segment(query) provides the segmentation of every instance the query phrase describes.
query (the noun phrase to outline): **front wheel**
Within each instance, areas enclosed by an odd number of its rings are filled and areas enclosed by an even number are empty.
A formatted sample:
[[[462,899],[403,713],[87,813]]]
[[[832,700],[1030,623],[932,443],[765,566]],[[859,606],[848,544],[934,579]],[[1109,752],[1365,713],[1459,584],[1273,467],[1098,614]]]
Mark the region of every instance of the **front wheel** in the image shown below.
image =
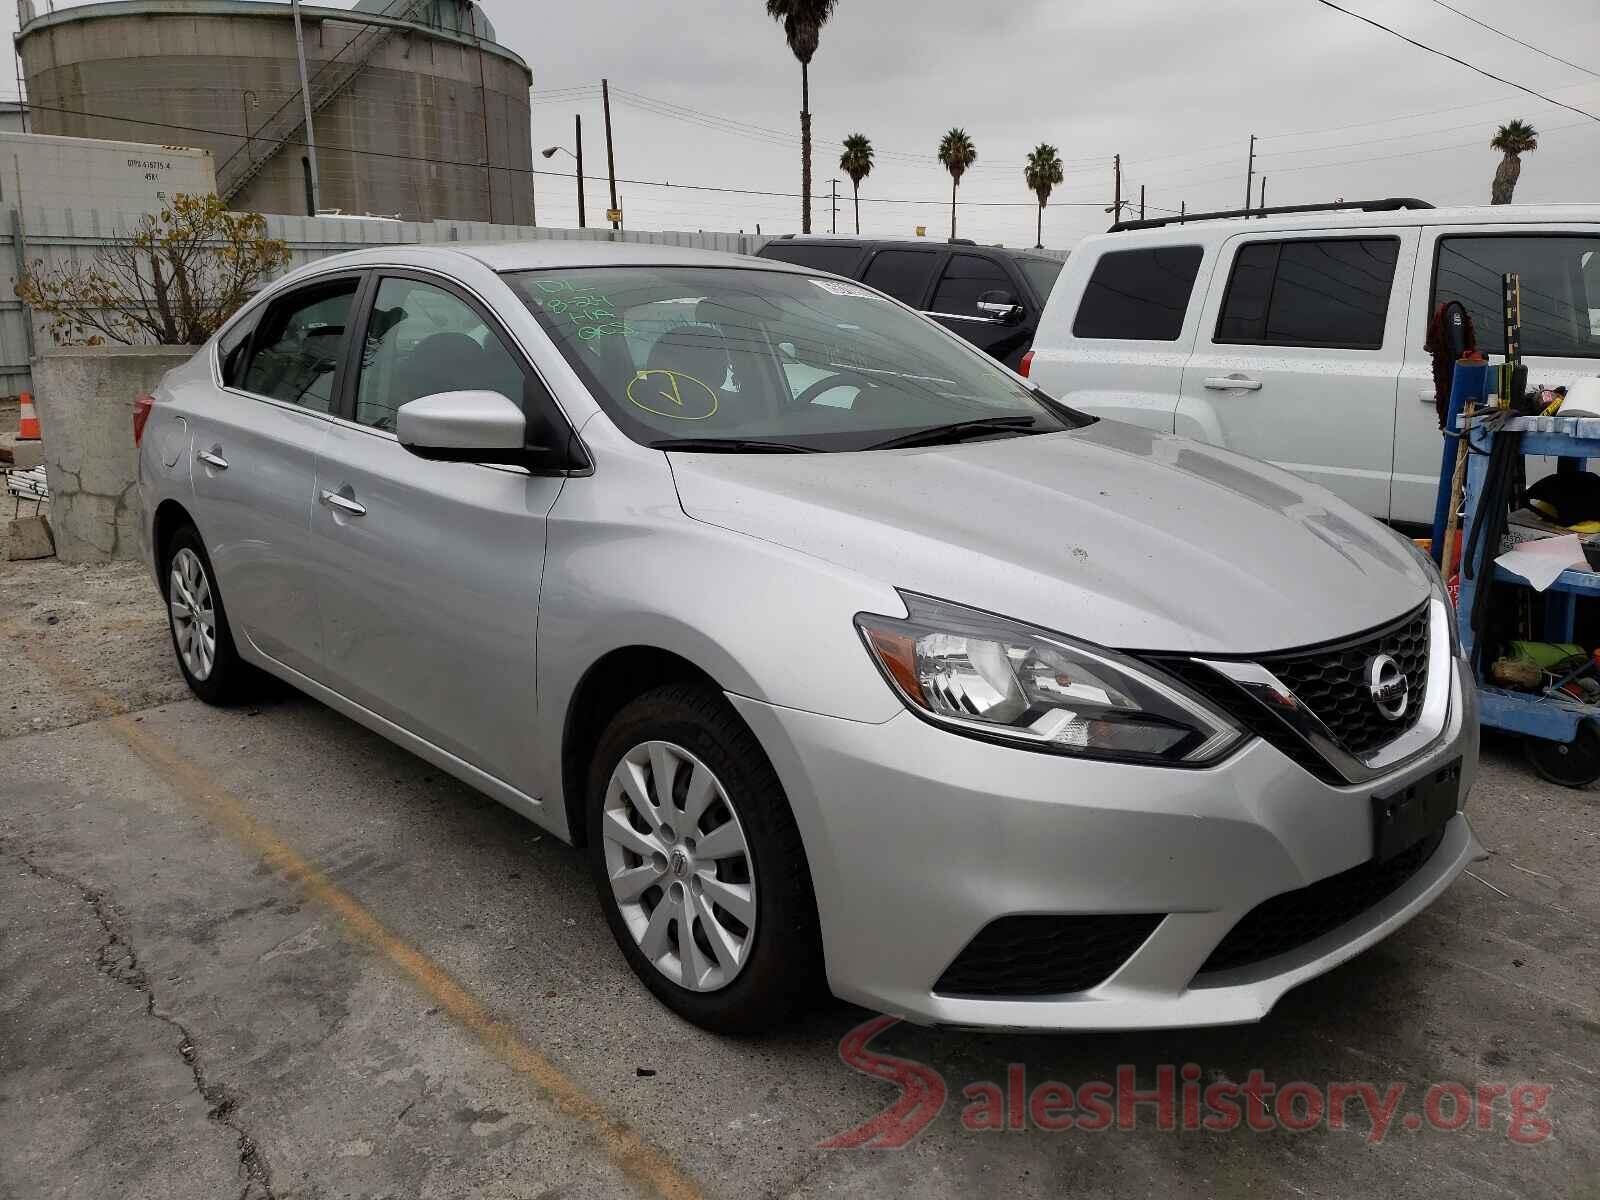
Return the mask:
[[[615,938],[634,973],[670,1008],[697,1025],[721,1033],[755,1033],[784,1024],[822,985],[822,965],[814,901],[805,851],[779,781],[756,739],[720,694],[697,685],[669,685],[646,694],[620,711],[602,738],[592,766],[588,799],[589,852],[596,890]]]

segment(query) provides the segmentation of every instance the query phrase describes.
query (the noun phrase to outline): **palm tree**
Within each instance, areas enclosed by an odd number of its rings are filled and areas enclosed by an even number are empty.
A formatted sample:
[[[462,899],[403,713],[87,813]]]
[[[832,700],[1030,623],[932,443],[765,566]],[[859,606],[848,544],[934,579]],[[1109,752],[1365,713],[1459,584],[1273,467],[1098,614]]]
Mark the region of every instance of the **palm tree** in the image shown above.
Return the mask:
[[[782,23],[787,44],[802,66],[802,99],[801,122],[802,150],[802,233],[811,232],[811,141],[808,66],[818,46],[821,28],[833,13],[838,0],[766,0],[766,10],[769,16]]]
[[[859,184],[872,170],[874,154],[870,141],[864,134],[854,133],[844,139],[840,167],[851,179],[855,194],[855,232],[860,235],[859,208]]]
[[[1036,248],[1042,248],[1042,215],[1054,185],[1062,183],[1064,178],[1062,162],[1055,147],[1042,142],[1029,155],[1025,165],[1025,181],[1028,188],[1038,197],[1038,224],[1036,236]]]
[[[951,240],[956,238],[956,190],[963,174],[976,161],[977,152],[971,139],[963,129],[955,126],[945,134],[940,142],[937,154],[938,160],[950,172],[952,183]]]
[[[1493,177],[1491,203],[1497,205],[1511,203],[1515,186],[1520,176],[1521,166],[1520,155],[1538,149],[1538,131],[1518,118],[1499,127],[1490,144],[1491,148],[1502,152],[1503,157]]]

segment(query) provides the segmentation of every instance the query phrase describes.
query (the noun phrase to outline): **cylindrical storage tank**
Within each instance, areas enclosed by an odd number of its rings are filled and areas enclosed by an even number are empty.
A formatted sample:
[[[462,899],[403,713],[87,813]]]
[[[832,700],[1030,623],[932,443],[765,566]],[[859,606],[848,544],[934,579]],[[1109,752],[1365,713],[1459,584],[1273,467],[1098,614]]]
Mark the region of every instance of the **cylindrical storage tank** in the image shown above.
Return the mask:
[[[530,115],[531,72],[521,57],[492,41],[492,29],[466,0],[378,0],[380,12],[301,6],[320,182],[319,209],[356,214],[534,224]],[[310,213],[309,166],[291,6],[257,0],[117,0],[31,15],[15,38],[26,80],[33,132],[206,147],[216,161],[219,193],[236,209],[273,213]]]

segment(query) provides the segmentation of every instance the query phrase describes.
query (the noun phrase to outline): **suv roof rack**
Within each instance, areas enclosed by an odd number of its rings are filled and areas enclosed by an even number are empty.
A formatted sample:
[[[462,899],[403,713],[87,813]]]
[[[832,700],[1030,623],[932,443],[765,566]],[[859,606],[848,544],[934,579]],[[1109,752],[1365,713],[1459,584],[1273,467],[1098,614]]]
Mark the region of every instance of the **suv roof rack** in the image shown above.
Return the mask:
[[[1317,212],[1354,210],[1372,212],[1432,209],[1435,205],[1420,199],[1409,197],[1390,197],[1363,201],[1345,201],[1315,204],[1250,208],[1183,214],[1158,218],[1118,221],[1109,228],[1108,233],[1154,228],[1200,221]]]

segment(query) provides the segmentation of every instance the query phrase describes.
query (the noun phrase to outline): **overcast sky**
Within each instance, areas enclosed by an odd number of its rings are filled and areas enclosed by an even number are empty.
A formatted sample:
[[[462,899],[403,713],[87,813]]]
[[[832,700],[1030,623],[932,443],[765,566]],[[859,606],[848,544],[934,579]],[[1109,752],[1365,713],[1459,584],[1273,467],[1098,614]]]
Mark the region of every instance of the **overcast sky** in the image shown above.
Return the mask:
[[[1600,123],[1489,80],[1309,0],[1112,0],[1093,4],[1051,0],[841,0],[811,67],[816,194],[840,178],[839,229],[853,229],[849,181],[837,168],[842,136],[862,131],[877,149],[877,164],[862,188],[862,232],[908,237],[920,223],[932,237],[948,235],[950,180],[934,157],[942,132],[959,124],[975,141],[979,162],[960,185],[959,234],[1031,246],[1035,213],[1021,173],[1026,151],[1042,140],[1056,145],[1068,171],[1044,215],[1045,245],[1064,247],[1106,226],[1112,195],[1111,155],[1122,153],[1125,196],[1136,202],[1143,183],[1150,211],[1236,207],[1242,202],[1249,134],[1257,133],[1257,176],[1266,175],[1269,204],[1413,194],[1438,203],[1486,203],[1498,156],[1486,146],[1498,123],[1519,116],[1539,128],[1541,149],[1526,157],[1516,199],[1525,202],[1600,201]],[[587,173],[605,173],[599,78],[611,80],[619,177],[796,194],[767,197],[622,184],[622,201],[633,229],[798,230],[800,69],[760,0],[578,4],[485,0],[500,41],[524,56],[534,72],[534,146],[572,145],[573,113],[583,114]],[[1452,6],[1597,73],[1560,64],[1473,25],[1431,0],[1339,0],[1409,35],[1600,117],[1600,6],[1593,0],[1450,0]],[[542,177],[536,182],[539,224],[577,224],[573,180]],[[590,220],[603,218],[605,184],[589,184]],[[814,231],[830,228],[829,201],[814,201]],[[536,167],[571,171],[571,159],[535,156]],[[647,105],[664,103],[712,117],[670,116]]]

